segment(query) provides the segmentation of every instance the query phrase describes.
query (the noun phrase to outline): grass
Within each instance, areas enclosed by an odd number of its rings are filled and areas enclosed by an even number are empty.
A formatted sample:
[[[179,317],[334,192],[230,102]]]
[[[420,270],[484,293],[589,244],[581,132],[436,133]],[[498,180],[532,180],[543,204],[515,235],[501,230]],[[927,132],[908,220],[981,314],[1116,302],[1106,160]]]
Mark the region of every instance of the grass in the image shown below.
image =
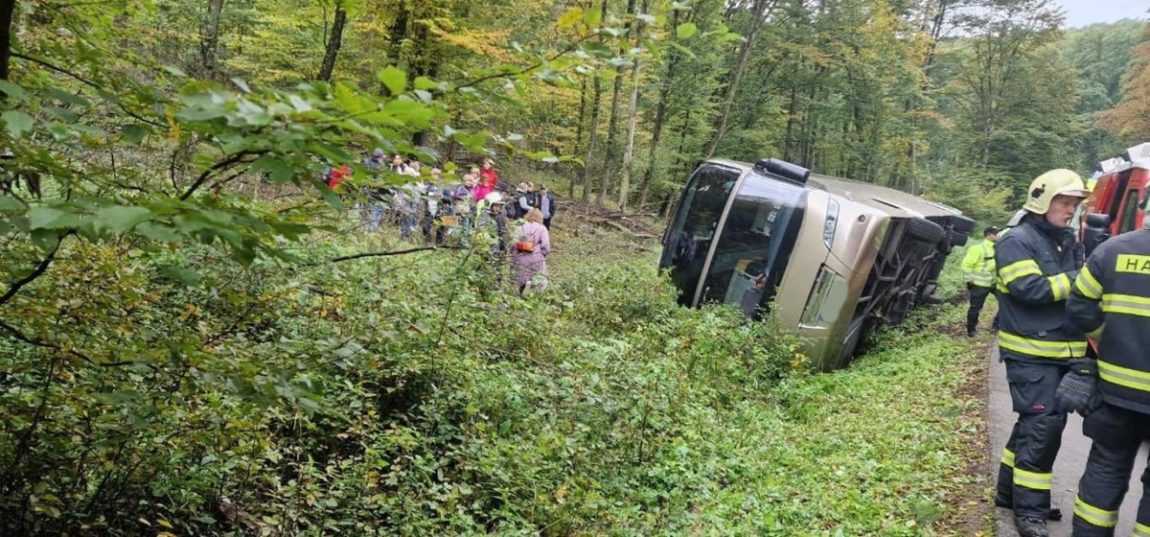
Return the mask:
[[[966,447],[978,436],[978,423],[970,419],[970,408],[979,404],[976,396],[961,393],[978,356],[965,341],[940,333],[939,329],[960,320],[960,308],[948,305],[940,310],[924,311],[902,328],[882,335],[873,352],[842,372],[794,377],[776,388],[769,402],[747,401],[724,415],[696,416],[698,436],[683,444],[699,469],[714,468],[696,506],[682,517],[682,525],[665,533],[792,535],[921,535],[958,534],[956,529],[944,527],[943,521],[967,495],[971,484],[967,471]]]

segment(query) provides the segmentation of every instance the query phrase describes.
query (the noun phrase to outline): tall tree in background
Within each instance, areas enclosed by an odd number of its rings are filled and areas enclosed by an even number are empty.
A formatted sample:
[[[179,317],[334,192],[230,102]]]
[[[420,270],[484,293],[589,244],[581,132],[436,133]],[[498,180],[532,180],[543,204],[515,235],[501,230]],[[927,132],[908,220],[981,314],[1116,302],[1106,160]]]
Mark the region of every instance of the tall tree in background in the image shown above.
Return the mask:
[[[580,182],[582,186],[581,199],[584,203],[588,201],[592,187],[591,174],[593,158],[598,144],[598,125],[602,90],[600,78],[597,70],[592,76],[592,91],[591,112],[589,130],[590,134],[583,165],[580,170]],[[599,20],[597,26],[602,40],[603,23],[607,17],[609,0],[601,0]]]
[[[334,17],[326,45],[322,64],[317,79],[326,81],[331,80],[338,54],[342,44],[343,35],[348,16],[346,8],[342,0],[336,0]]]
[[[646,206],[652,178],[655,174],[657,154],[667,116],[668,107],[673,78],[677,73],[677,67],[681,52],[673,47],[668,47],[666,53],[668,57],[666,69],[662,76],[659,84],[660,90],[654,118],[651,128],[652,135],[649,149],[648,164],[642,179],[640,189],[639,206],[641,210]],[[668,37],[674,45],[675,33],[683,9],[672,8],[671,14],[668,25]]]
[[[619,187],[619,207],[621,212],[626,212],[633,169],[633,161],[636,131],[639,113],[640,76],[643,28],[646,23],[646,19],[649,8],[649,0],[643,0],[640,12],[634,23],[635,43],[635,52],[631,73],[631,83],[632,87],[629,106],[629,117],[625,148],[621,168],[622,174]]]
[[[1146,142],[1150,136],[1150,25],[1146,25],[1141,42],[1133,50],[1131,61],[1122,81],[1122,98],[1114,108],[1101,115],[1100,124],[1128,144]]]
[[[612,94],[608,124],[608,129],[606,145],[606,152],[599,190],[596,196],[597,205],[603,205],[604,197],[610,187],[610,183],[616,171],[618,152],[617,138],[620,108],[620,102],[624,77],[627,40],[621,40],[613,76]],[[636,7],[636,0],[628,0],[625,17],[628,34],[636,27],[635,22],[631,19]]]
[[[218,77],[218,63],[217,59],[221,18],[225,0],[208,0],[208,9],[201,27],[201,34],[200,51],[203,76],[210,79]]]
[[[1089,127],[1080,137],[1077,145],[1082,155],[1081,166],[1092,169],[1099,161],[1115,156],[1125,147],[1113,133],[1102,127],[1098,122],[1099,114],[1116,106],[1123,95],[1122,79],[1127,70],[1134,48],[1143,37],[1145,23],[1133,20],[1124,20],[1117,23],[1104,25],[1092,25],[1085,28],[1067,31],[1065,41],[1065,56],[1077,70],[1080,99],[1077,109],[1081,121]]]
[[[958,81],[966,89],[963,99],[967,119],[974,135],[972,142],[978,158],[983,166],[990,165],[997,130],[1010,111],[1003,106],[1007,98],[1006,90],[1030,54],[1055,39],[1062,20],[1058,7],[1050,0],[983,0],[959,17],[960,26],[972,34],[967,64]]]
[[[748,29],[740,46],[733,70],[728,76],[728,83],[720,114],[717,119],[714,134],[705,152],[706,158],[711,158],[726,132],[728,119],[744,72],[759,32],[765,22],[770,7],[774,5],[776,0],[750,0]],[[730,9],[735,10],[745,2],[739,2]]]

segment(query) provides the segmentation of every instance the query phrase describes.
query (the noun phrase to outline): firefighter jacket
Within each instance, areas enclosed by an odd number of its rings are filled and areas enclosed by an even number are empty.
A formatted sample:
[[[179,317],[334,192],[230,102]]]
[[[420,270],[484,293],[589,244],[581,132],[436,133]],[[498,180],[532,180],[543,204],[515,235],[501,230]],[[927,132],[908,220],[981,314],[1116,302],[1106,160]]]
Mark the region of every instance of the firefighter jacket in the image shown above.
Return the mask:
[[[1029,215],[1019,225],[1003,235],[994,247],[997,273],[996,289],[999,305],[999,347],[1010,358],[1047,363],[1051,360],[1061,361],[1084,356],[1086,351],[1085,333],[1066,319],[1065,304],[1081,263],[1081,257],[1072,230],[1053,226],[1037,215]]]
[[[966,282],[981,287],[989,288],[993,287],[995,278],[995,250],[994,241],[985,240],[980,243],[972,246],[967,250],[961,265]]]
[[[1150,414],[1150,292],[1150,230],[1141,230],[1120,235],[1105,242],[1096,249],[1078,276],[1067,309],[1069,319],[1081,329],[1097,337],[1099,359],[1098,368],[1103,400],[1110,404],[1144,414]]]

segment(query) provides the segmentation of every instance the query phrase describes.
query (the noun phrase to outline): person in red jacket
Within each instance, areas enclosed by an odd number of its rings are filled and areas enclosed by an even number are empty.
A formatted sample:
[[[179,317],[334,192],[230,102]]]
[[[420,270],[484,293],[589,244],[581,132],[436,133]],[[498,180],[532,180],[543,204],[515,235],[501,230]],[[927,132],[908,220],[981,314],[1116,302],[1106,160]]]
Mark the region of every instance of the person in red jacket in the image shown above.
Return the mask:
[[[351,176],[352,172],[349,165],[344,164],[335,169],[330,170],[326,181],[328,187],[334,189],[345,180]]]
[[[489,158],[484,158],[480,172],[480,186],[484,188],[487,192],[493,191],[497,188],[499,180],[499,175],[496,169],[495,170],[493,160]]]

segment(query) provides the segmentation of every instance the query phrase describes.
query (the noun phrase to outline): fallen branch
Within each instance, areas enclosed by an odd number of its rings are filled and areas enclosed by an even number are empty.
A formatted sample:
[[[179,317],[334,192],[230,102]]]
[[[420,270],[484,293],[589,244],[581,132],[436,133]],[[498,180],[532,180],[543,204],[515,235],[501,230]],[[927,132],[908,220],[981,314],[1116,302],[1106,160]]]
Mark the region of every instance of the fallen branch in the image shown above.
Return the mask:
[[[648,239],[659,239],[658,235],[642,232],[634,231],[611,219],[603,218],[588,215],[583,217],[591,222],[611,227],[623,232],[635,238]]]
[[[394,256],[439,249],[463,249],[461,248],[444,247],[432,246],[382,252],[370,252],[351,255],[338,257],[329,260],[328,262],[332,263],[371,257],[381,257]]]

